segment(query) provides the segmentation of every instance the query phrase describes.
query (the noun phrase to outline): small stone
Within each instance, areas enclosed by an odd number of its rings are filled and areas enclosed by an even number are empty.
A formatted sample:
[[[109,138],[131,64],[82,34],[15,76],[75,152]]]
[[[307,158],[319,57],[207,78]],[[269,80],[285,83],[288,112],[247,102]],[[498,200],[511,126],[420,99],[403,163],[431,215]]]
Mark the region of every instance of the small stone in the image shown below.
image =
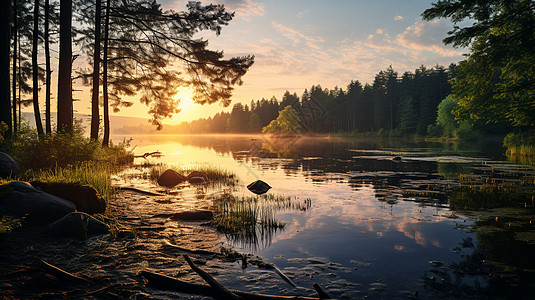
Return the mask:
[[[206,180],[202,177],[188,177],[188,181],[192,184],[199,184],[206,183]]]
[[[259,195],[266,193],[272,187],[265,182],[261,180],[258,180],[248,185],[247,188],[252,192]]]

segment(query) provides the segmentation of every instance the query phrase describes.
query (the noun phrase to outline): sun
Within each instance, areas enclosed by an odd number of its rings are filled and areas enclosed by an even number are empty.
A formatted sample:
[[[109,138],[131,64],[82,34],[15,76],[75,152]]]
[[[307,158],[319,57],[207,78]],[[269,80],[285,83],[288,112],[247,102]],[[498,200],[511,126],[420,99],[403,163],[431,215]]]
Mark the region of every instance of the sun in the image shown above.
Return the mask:
[[[184,89],[179,92],[173,97],[175,100],[179,100],[181,102],[177,105],[180,110],[180,112],[176,115],[180,116],[189,115],[187,114],[191,113],[191,109],[193,105],[194,104],[192,99],[193,95],[189,89]]]

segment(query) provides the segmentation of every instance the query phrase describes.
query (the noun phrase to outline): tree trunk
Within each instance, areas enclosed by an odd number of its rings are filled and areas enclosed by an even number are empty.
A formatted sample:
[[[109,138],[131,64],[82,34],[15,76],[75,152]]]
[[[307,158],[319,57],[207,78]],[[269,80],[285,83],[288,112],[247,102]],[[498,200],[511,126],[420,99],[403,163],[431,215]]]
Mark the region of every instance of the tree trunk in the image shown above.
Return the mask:
[[[57,112],[57,128],[58,132],[72,132],[73,128],[73,113],[72,90],[71,71],[72,73],[72,42],[71,38],[72,16],[72,0],[60,0],[60,44],[58,79],[58,97],[57,101],[58,105]]]
[[[7,136],[11,135],[12,131],[11,108],[9,79],[10,59],[10,18],[11,4],[9,0],[1,0],[0,11],[0,122],[5,122],[8,126]]]
[[[104,39],[104,43],[103,56],[104,54],[103,63],[103,103],[104,125],[104,130],[103,143],[102,141],[103,146],[108,146],[109,144],[110,126],[109,115],[108,92],[107,87],[108,57],[108,47],[109,25],[110,1],[111,0],[106,0],[106,11],[105,22],[104,35],[105,33]]]
[[[101,0],[96,0],[95,17],[95,32],[94,30],[95,39],[93,61],[93,77],[92,100],[92,109],[91,126],[90,137],[93,141],[98,139],[99,125],[100,120],[99,115],[99,86],[100,64],[100,56],[101,16]]]
[[[46,96],[45,97],[45,122],[46,134],[51,134],[52,131],[51,126],[50,98],[51,73],[50,56],[49,33],[49,0],[45,0],[45,5],[44,34],[45,62],[46,66],[45,83]]]
[[[12,102],[13,126],[13,133],[16,134],[17,130],[17,71],[17,51],[18,29],[17,3],[17,0],[13,0],[13,56],[12,79]]]
[[[44,133],[40,116],[38,96],[38,92],[39,88],[38,84],[38,62],[37,58],[38,46],[38,32],[39,10],[39,0],[35,0],[34,6],[33,27],[33,39],[32,62],[32,67],[33,89],[33,103],[34,113],[37,131],[39,135],[43,135]]]

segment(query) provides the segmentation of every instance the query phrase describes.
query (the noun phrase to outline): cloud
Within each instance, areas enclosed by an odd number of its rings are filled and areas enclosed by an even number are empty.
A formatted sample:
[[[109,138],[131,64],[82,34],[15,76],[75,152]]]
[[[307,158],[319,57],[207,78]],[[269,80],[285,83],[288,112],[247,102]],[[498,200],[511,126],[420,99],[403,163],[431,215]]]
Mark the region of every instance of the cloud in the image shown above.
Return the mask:
[[[380,28],[376,30],[376,33],[379,34],[383,34],[384,30]]]
[[[265,14],[265,6],[261,3],[256,2],[252,0],[220,0],[215,2],[220,4],[224,4],[226,8],[230,11],[234,11],[236,14],[236,16],[247,21],[251,21],[253,17],[261,16]]]
[[[203,4],[207,4],[211,3],[216,4],[223,4],[228,12],[235,12],[236,17],[240,18],[246,21],[251,21],[253,17],[257,16],[261,16],[265,14],[265,6],[261,3],[256,2],[252,0],[213,0],[215,1],[205,2],[203,0]],[[186,10],[186,5],[189,0],[162,0],[162,4],[165,9],[172,9],[177,11]]]
[[[434,20],[430,22],[418,21],[414,24],[406,28],[405,31],[397,36],[397,41],[402,47],[409,48],[414,50],[427,51],[450,57],[462,55],[461,51],[442,45],[442,38],[445,37],[448,30],[451,25],[444,21],[438,20]]]
[[[295,13],[295,17],[299,18],[304,17],[302,16],[306,14],[310,11],[307,9],[306,10],[300,11],[296,14]]]
[[[398,15],[394,17],[395,22],[396,21],[400,21],[404,19],[404,17],[402,16]]]
[[[273,21],[272,26],[284,36],[289,39],[293,42],[294,46],[299,44],[303,42],[309,47],[319,49],[318,43],[324,43],[324,39],[320,37],[316,37],[308,36],[295,29]]]

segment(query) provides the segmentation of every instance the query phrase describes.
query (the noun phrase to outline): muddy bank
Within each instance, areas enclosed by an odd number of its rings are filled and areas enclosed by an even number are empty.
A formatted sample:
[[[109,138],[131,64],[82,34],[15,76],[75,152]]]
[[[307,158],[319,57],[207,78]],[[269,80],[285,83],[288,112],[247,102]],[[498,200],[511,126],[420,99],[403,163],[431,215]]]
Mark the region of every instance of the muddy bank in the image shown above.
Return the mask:
[[[108,215],[116,219],[109,220],[114,228],[111,234],[91,238],[83,241],[77,240],[47,238],[30,229],[25,229],[3,236],[0,242],[0,297],[9,299],[34,298],[138,298],[188,298],[192,295],[149,288],[139,273],[143,270],[161,273],[192,283],[204,284],[203,280],[191,270],[181,255],[185,253],[190,255],[195,263],[214,276],[223,284],[229,288],[283,295],[296,295],[296,290],[284,282],[275,272],[249,265],[247,270],[242,268],[242,260],[230,249],[222,255],[210,255],[210,253],[221,253],[222,247],[221,236],[212,229],[201,222],[185,222],[158,216],[161,212],[187,210],[191,203],[175,196],[169,195],[160,196],[148,195],[129,190],[119,190],[110,205]],[[36,257],[87,280],[92,283],[77,281],[48,274],[36,261]],[[314,296],[314,291],[310,285],[310,289],[301,289],[298,294],[305,296]],[[208,204],[204,206],[198,203],[197,208],[208,209]],[[200,295],[192,299],[202,299]],[[183,251],[190,249],[198,252]]]

